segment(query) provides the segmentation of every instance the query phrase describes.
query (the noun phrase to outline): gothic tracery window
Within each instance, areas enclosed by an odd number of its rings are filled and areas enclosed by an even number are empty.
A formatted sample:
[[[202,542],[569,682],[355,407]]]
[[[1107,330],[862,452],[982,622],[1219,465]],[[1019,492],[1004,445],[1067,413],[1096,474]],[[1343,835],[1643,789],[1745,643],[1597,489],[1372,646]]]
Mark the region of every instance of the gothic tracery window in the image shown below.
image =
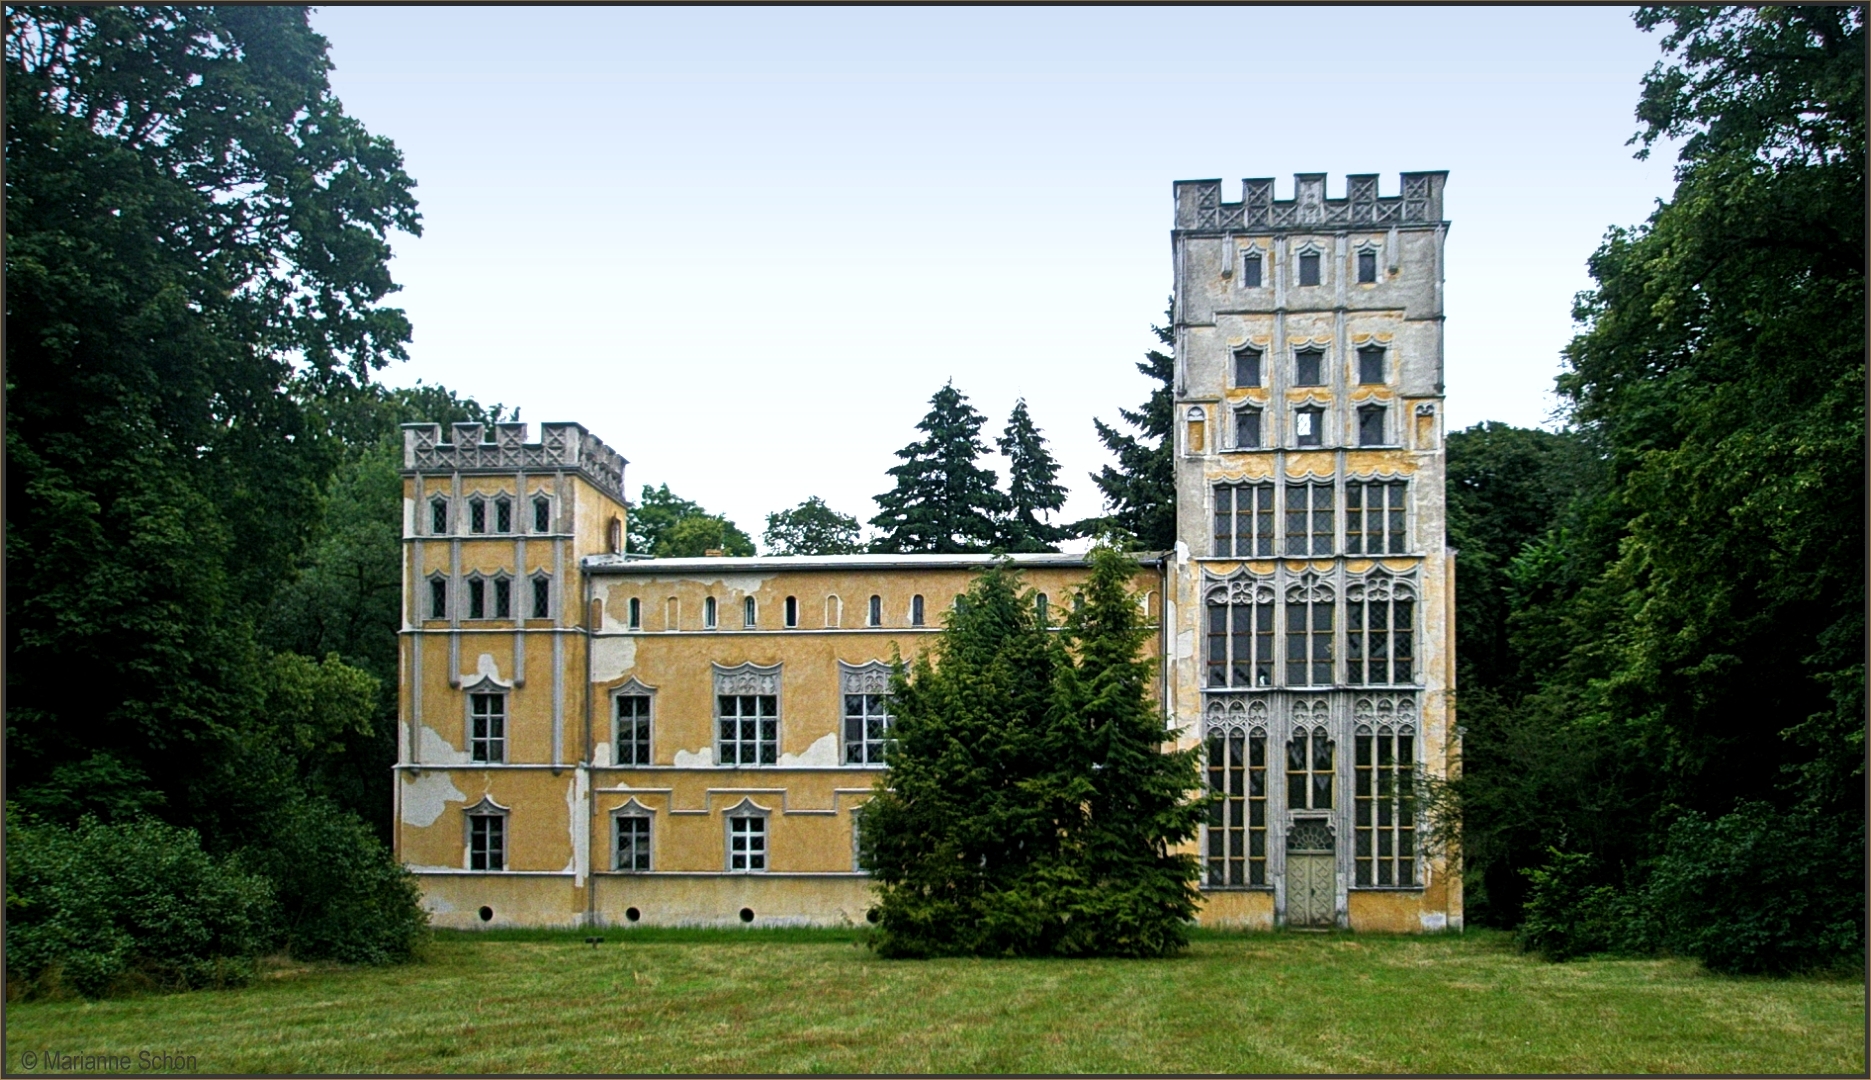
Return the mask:
[[[1264,687],[1272,685],[1274,677],[1274,630],[1275,592],[1271,582],[1245,578],[1210,588],[1207,600],[1208,624],[1207,687]]]
[[[1411,581],[1376,571],[1347,588],[1347,682],[1356,685],[1408,684],[1414,681],[1414,614],[1415,588]]]
[[[1407,724],[1396,728],[1382,723],[1374,731],[1369,724],[1360,724],[1355,733],[1354,786],[1354,884],[1361,886],[1409,887],[1418,883],[1415,871],[1415,729]]]
[[[1335,746],[1329,738],[1326,727],[1321,724],[1315,727],[1297,727],[1287,745],[1286,777],[1289,809],[1302,810],[1332,809],[1335,795]],[[1303,704],[1296,707],[1296,713],[1304,708]],[[1323,703],[1319,703],[1319,710],[1323,712]]]
[[[1206,883],[1212,887],[1265,886],[1268,882],[1266,872],[1266,737],[1264,729],[1211,729],[1207,739],[1207,782],[1211,798],[1207,830]]]
[[[1332,683],[1335,593],[1317,574],[1307,572],[1287,589],[1285,614],[1287,649],[1285,674],[1287,685],[1306,686],[1323,686]]]

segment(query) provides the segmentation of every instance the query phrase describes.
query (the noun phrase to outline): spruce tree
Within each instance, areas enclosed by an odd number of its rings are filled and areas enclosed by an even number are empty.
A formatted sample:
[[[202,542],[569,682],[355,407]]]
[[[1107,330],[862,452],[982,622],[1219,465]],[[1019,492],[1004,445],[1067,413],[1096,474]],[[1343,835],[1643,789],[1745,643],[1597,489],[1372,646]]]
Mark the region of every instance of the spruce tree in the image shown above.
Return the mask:
[[[1009,552],[1055,552],[1059,542],[1075,534],[1072,529],[1041,520],[1063,507],[1067,491],[1056,482],[1059,467],[1046,445],[1045,439],[1033,423],[1024,400],[1020,399],[1016,403],[1005,430],[996,444],[1009,461],[1009,494],[998,547]]]
[[[1140,436],[1128,435],[1094,418],[1094,424],[1101,441],[1118,457],[1117,466],[1104,465],[1092,478],[1103,495],[1108,515],[1101,521],[1080,522],[1076,527],[1082,535],[1101,525],[1117,527],[1135,536],[1138,546],[1151,551],[1173,548],[1176,538],[1176,513],[1173,468],[1173,357],[1159,350],[1150,350],[1137,370],[1158,382],[1141,410],[1119,409],[1121,419],[1141,432]],[[1174,345],[1171,324],[1172,300],[1163,325],[1150,328],[1164,346]]]
[[[1057,638],[1041,626],[1032,593],[1021,594],[1017,572],[998,564],[975,580],[932,650],[893,678],[890,772],[876,782],[874,797],[864,806],[861,839],[864,865],[874,874],[878,893],[878,952],[889,957],[1036,952],[1032,924],[1007,905],[1039,856],[1057,847],[1058,823],[1042,813],[1031,782],[1049,768],[1043,758],[1054,674],[1061,660]]]
[[[932,410],[916,426],[928,436],[895,452],[904,463],[887,470],[896,480],[896,488],[875,498],[882,511],[869,522],[883,533],[872,544],[872,551],[892,553],[954,553],[987,551],[998,539],[996,520],[1006,501],[996,487],[996,473],[974,464],[987,449],[979,437],[984,418],[950,382],[931,398]]]
[[[969,590],[934,649],[895,679],[890,770],[863,811],[863,857],[878,889],[879,953],[893,957],[948,955],[1164,955],[1183,947],[1185,922],[1196,913],[1195,857],[1172,850],[1193,836],[1204,806],[1189,794],[1200,786],[1193,751],[1162,752],[1167,730],[1151,696],[1153,664],[1139,655],[1150,634],[1129,587],[1137,564],[1110,545],[1098,546],[1091,577],[1062,635],[1046,632],[1032,592],[1021,592],[1018,574],[1002,564],[985,572]]]

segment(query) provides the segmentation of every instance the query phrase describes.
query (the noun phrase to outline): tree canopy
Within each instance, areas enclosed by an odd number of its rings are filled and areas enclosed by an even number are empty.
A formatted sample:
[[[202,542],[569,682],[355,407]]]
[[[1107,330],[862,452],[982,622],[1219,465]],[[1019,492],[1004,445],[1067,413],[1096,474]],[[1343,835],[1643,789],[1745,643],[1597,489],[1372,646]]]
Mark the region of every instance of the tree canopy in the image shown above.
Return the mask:
[[[639,502],[631,508],[628,517],[628,550],[658,557],[701,557],[711,550],[719,550],[729,556],[742,557],[755,555],[753,539],[723,516],[710,514],[699,504],[676,495],[664,484],[656,488],[644,484]]]
[[[1059,542],[1076,534],[1071,528],[1043,520],[1062,509],[1067,495],[1065,488],[1056,482],[1059,467],[1034,423],[1023,398],[1017,401],[1003,433],[995,443],[1009,463],[1009,481],[1005,513],[996,547],[1009,552],[1057,552]]]
[[[856,518],[833,510],[818,496],[811,496],[794,508],[769,514],[763,539],[770,553],[778,555],[832,555],[857,553],[864,549],[860,541],[860,524]]]
[[[881,512],[869,522],[882,533],[872,543],[873,552],[944,554],[987,551],[999,539],[998,519],[1007,501],[996,485],[996,474],[975,464],[988,449],[979,436],[985,419],[950,382],[931,398],[931,410],[916,426],[926,437],[895,452],[903,462],[887,471],[895,480],[895,488],[875,497]]]

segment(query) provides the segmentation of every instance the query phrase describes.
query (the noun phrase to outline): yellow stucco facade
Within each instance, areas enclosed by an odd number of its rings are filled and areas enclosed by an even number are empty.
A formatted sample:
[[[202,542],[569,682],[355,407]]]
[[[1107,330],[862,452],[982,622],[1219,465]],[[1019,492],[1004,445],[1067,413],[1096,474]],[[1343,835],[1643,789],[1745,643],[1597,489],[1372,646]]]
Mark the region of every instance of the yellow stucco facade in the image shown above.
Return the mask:
[[[863,556],[647,559],[624,552],[623,459],[579,425],[504,425],[406,426],[402,723],[395,789],[398,857],[416,874],[435,922],[441,926],[858,923],[871,907],[869,881],[855,863],[863,805],[880,777],[890,661],[922,653],[988,556]],[[1377,198],[1375,177],[1352,177],[1346,200],[1325,199],[1323,177],[1302,175],[1291,203],[1271,199],[1271,181],[1248,181],[1242,204],[1222,203],[1216,181],[1177,184],[1175,451],[1178,538],[1174,550],[1140,556],[1134,589],[1158,631],[1151,644],[1172,745],[1200,748],[1215,808],[1192,848],[1203,862],[1201,922],[1251,930],[1295,925],[1412,932],[1461,926],[1459,860],[1416,807],[1421,782],[1454,773],[1453,557],[1443,544],[1441,332],[1441,173],[1405,174],[1403,195]],[[1079,555],[1013,556],[1028,587],[1065,604],[1089,571]]]

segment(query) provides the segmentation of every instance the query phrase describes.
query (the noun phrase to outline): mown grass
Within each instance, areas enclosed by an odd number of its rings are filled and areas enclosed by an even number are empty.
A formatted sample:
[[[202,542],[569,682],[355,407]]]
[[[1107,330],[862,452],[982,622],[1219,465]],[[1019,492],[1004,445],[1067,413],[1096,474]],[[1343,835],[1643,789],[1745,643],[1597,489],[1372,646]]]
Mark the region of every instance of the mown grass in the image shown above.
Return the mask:
[[[203,1072],[1164,1072],[1865,1073],[1864,984],[1852,979],[1726,979],[1677,960],[1599,960],[1552,965],[1520,954],[1501,935],[1198,934],[1186,956],[1162,961],[883,961],[857,943],[860,932],[811,930],[733,931],[639,929],[607,932],[597,948],[577,934],[517,931],[438,935],[424,963],[385,969],[282,968],[246,989],[82,1002],[13,1003],[7,1010],[5,1072],[20,1075],[23,1053],[192,1053]]]

